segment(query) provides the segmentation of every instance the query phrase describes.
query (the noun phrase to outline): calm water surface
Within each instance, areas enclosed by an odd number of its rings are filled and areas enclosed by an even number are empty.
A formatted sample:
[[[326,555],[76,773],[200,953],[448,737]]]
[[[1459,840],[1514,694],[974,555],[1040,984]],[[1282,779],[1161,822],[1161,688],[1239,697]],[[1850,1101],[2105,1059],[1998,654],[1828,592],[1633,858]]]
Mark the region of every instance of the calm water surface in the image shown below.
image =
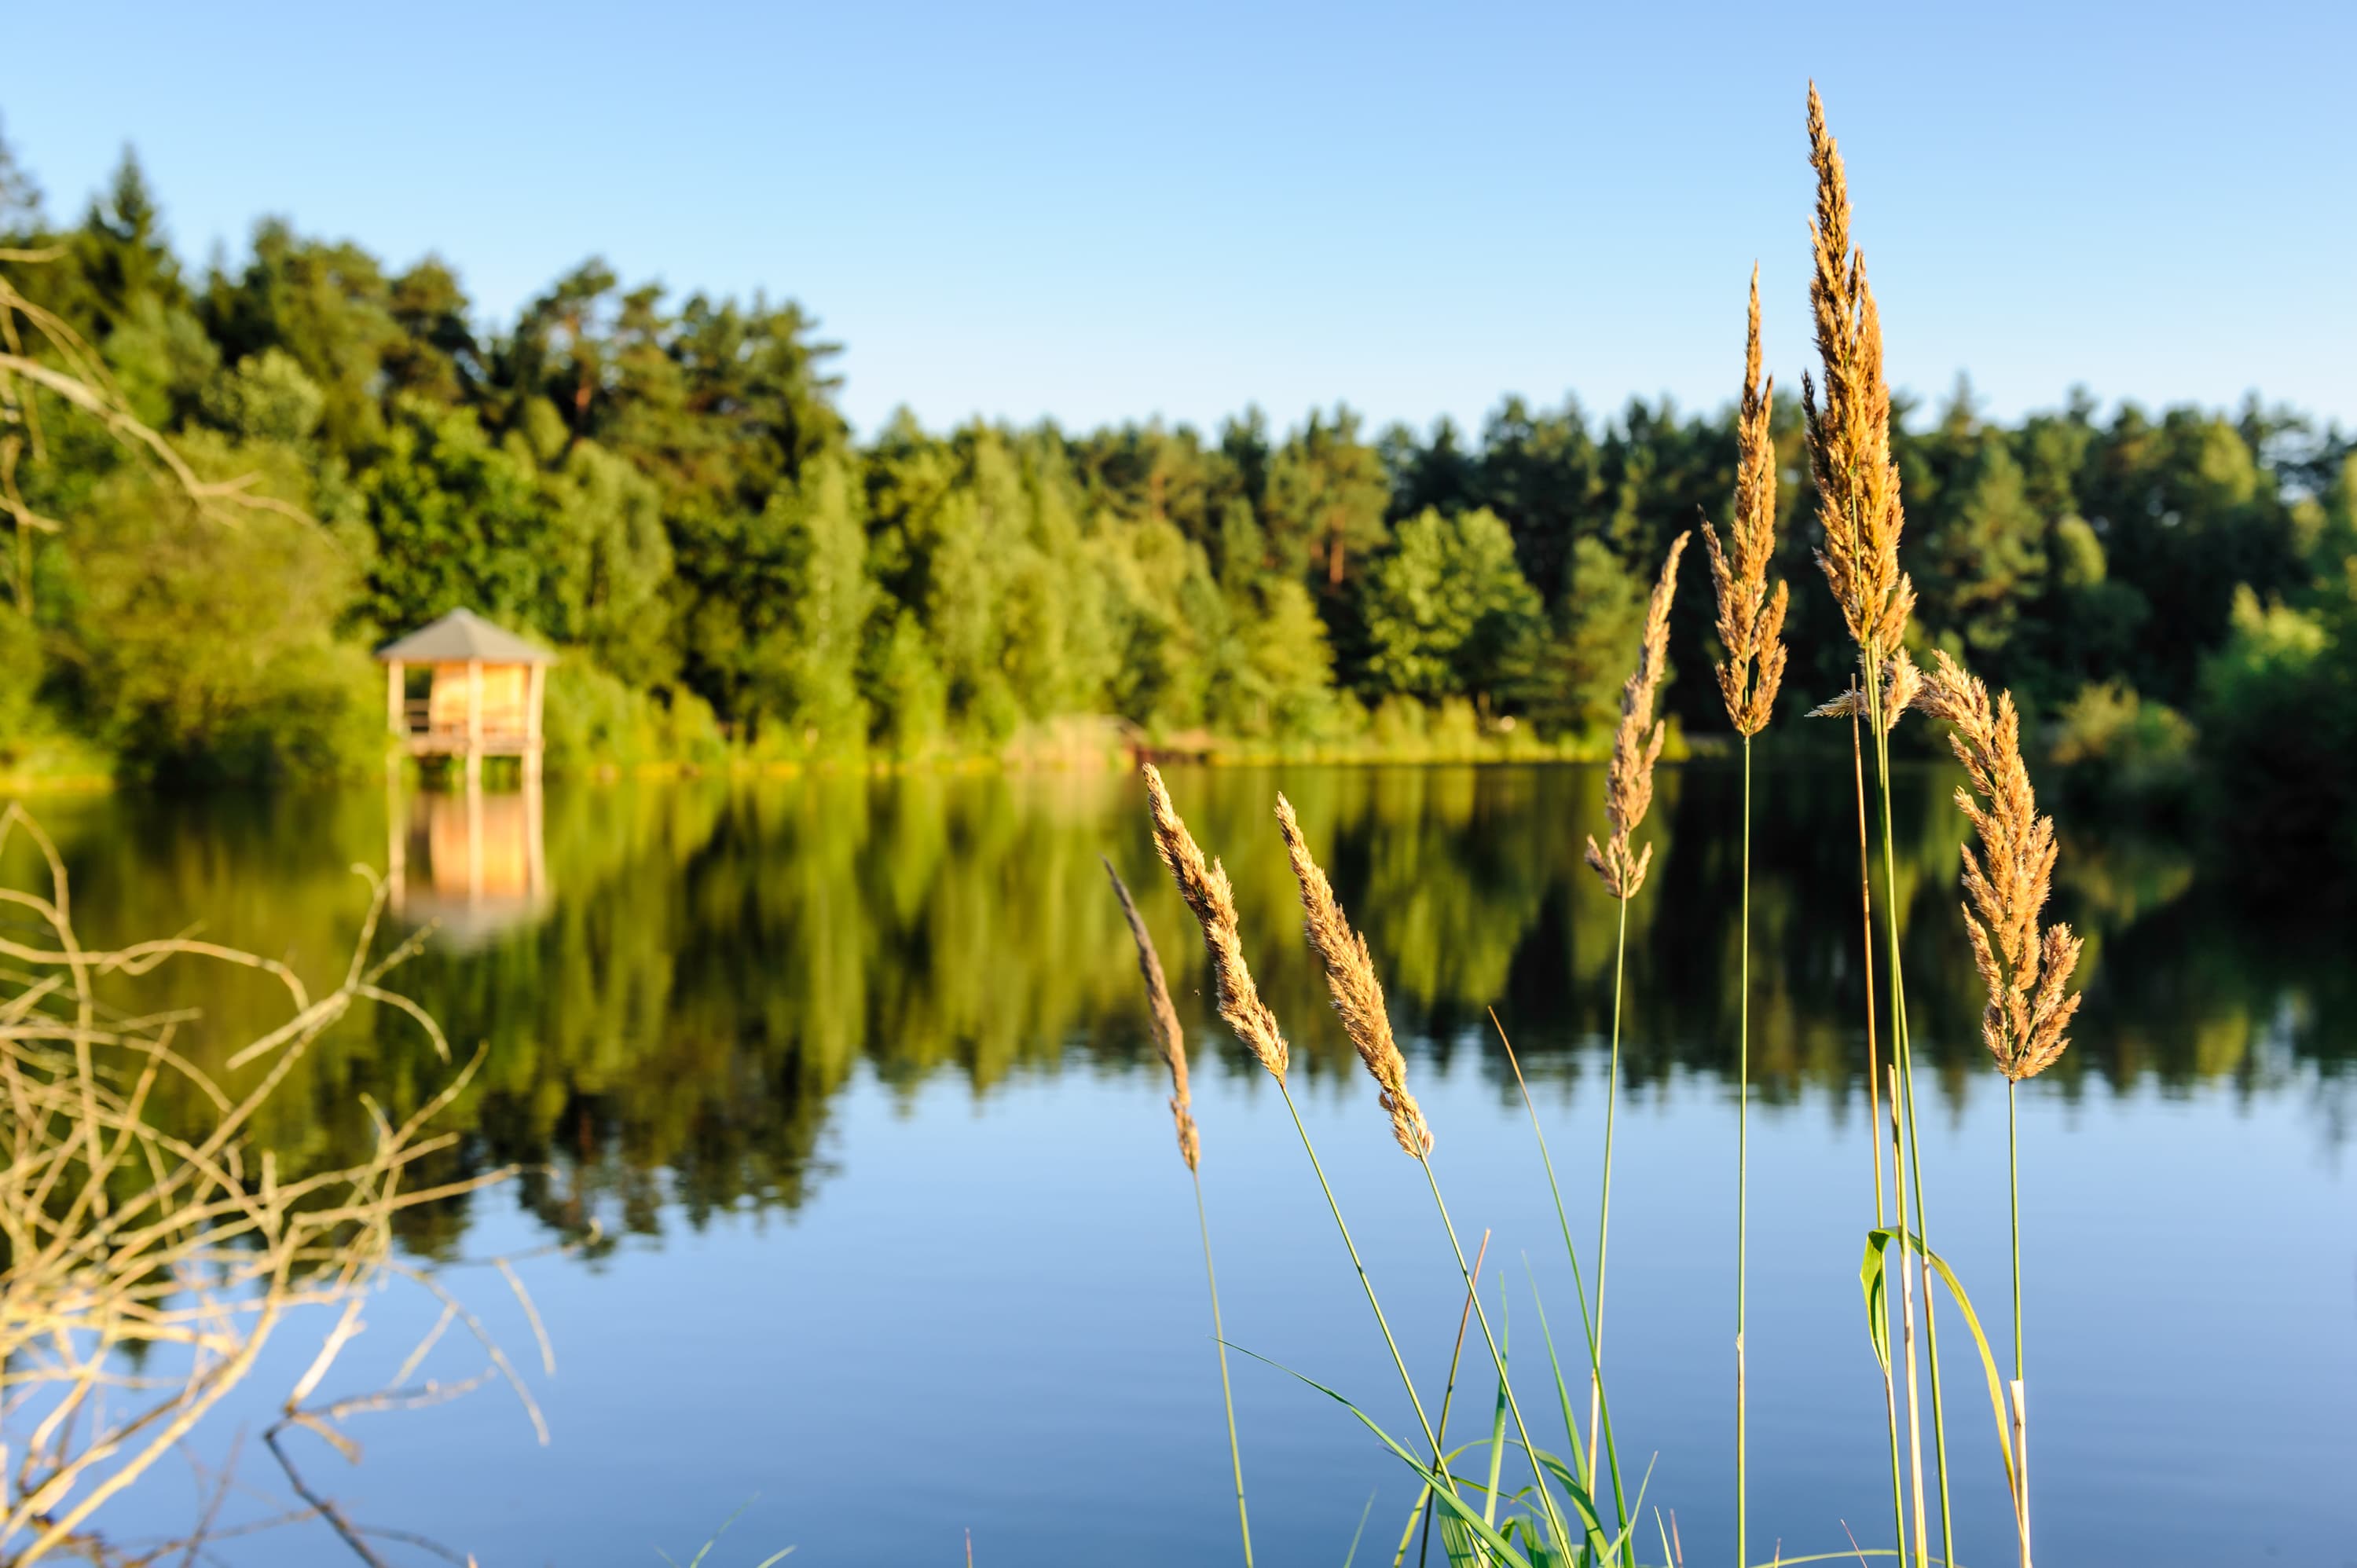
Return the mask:
[[[358,863],[402,865],[402,925],[440,924],[397,980],[487,1065],[448,1120],[467,1135],[436,1174],[528,1165],[511,1185],[409,1217],[403,1240],[521,1354],[533,1331],[483,1258],[515,1253],[557,1353],[554,1377],[525,1364],[552,1441],[498,1393],[361,1421],[359,1466],[311,1450],[311,1476],[366,1522],[421,1533],[494,1565],[681,1561],[741,1508],[713,1568],[797,1545],[796,1563],[958,1564],[1038,1565],[1232,1561],[1233,1512],[1192,1201],[1146,1043],[1135,964],[1095,856],[1107,853],[1138,889],[1193,1036],[1204,1180],[1231,1338],[1344,1391],[1403,1431],[1410,1417],[1277,1096],[1214,1026],[1199,945],[1152,854],[1137,786],[1120,775],[555,788],[545,798],[359,795],[186,804],[124,797],[39,802],[70,865],[85,940],[115,942],[187,927],[330,976],[360,928]],[[2036,1519],[2051,1563],[2357,1562],[2357,1226],[2347,1154],[2357,986],[2346,913],[2213,884],[2179,850],[2066,821],[2057,906],[2088,936],[2076,1044],[2022,1099]],[[1236,880],[1252,962],[1295,1044],[1297,1097],[1419,1380],[1443,1380],[1461,1291],[1420,1175],[1400,1154],[1322,999],[1268,808],[1287,792],[1378,959],[1459,1226],[1491,1229],[1514,1347],[1537,1354],[1532,1279],[1567,1333],[1572,1293],[1533,1139],[1484,1013],[1493,1004],[1523,1053],[1575,1214],[1593,1215],[1616,912],[1578,856],[1602,810],[1592,769],[1296,769],[1174,774],[1181,809]],[[1856,1276],[1870,1208],[1855,822],[1846,768],[1762,768],[1754,925],[1753,1547],[1813,1553],[1889,1539],[1881,1402]],[[1700,764],[1663,778],[1654,871],[1631,918],[1608,1349],[1620,1441],[1695,1563],[1731,1552],[1736,775]],[[1900,840],[1932,1232],[2003,1338],[2007,1286],[2003,1084],[1986,1062],[1953,878],[1963,826],[1931,770],[1903,780]],[[1340,1563],[1364,1507],[1386,1563],[1414,1487],[1343,1411],[1268,1367],[1240,1359],[1235,1393],[1262,1560]],[[321,1042],[265,1130],[289,1162],[350,1160],[369,1136],[361,1091],[407,1108],[447,1079],[412,1028],[380,1015]],[[1953,1327],[1947,1385],[1963,1562],[2005,1562],[2011,1533],[1977,1365]],[[283,1016],[264,988],[189,970],[173,996],[208,1009],[189,1045],[200,1056]],[[398,1290],[373,1304],[349,1378],[385,1377],[435,1307]],[[187,1528],[190,1485],[158,1473],[113,1516],[118,1536]],[[304,1526],[221,1544],[224,1563],[335,1562],[336,1542]],[[210,1463],[305,1359],[291,1342],[209,1430]],[[251,1517],[284,1482],[247,1453]]]

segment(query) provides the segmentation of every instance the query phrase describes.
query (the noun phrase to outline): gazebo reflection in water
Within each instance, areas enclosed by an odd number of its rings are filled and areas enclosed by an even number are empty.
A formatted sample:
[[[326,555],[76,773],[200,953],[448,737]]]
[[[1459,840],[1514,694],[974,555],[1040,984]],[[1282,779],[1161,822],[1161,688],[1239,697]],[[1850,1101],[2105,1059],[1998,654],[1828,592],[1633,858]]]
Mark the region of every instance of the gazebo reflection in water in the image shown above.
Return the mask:
[[[387,789],[389,904],[396,918],[414,923],[436,922],[457,947],[474,946],[543,915],[551,902],[545,860],[541,770],[543,693],[553,653],[462,608],[384,647],[375,655],[387,668],[388,723],[400,748],[392,756]],[[447,758],[459,789],[404,789],[403,757]],[[485,757],[516,758],[518,789],[485,789],[482,762]]]

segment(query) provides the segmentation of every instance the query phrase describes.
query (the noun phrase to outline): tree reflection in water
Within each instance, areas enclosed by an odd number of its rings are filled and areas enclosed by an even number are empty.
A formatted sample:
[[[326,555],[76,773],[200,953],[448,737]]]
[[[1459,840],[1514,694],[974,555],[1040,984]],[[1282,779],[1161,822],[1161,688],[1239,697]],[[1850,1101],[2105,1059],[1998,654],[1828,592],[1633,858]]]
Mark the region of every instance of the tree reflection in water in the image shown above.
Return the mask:
[[[1094,857],[1103,850],[1136,887],[1160,889],[1135,781],[1122,772],[1071,772],[551,786],[537,818],[545,843],[520,848],[544,894],[512,925],[425,947],[406,986],[464,1047],[489,1046],[484,1069],[447,1114],[468,1135],[420,1178],[448,1182],[513,1162],[536,1168],[515,1189],[555,1233],[658,1230],[668,1205],[691,1225],[732,1204],[796,1206],[828,1168],[819,1148],[832,1097],[862,1069],[899,1086],[953,1071],[978,1091],[1071,1059],[1154,1069],[1137,1022],[1128,940]],[[1607,1022],[1613,912],[1577,848],[1601,818],[1601,772],[1588,768],[1301,768],[1202,771],[1186,778],[1190,823],[1232,873],[1260,981],[1309,1074],[1346,1071],[1352,1060],[1303,944],[1272,804],[1283,788],[1385,974],[1400,1037],[1413,1053],[1483,1052],[1482,1009],[1497,1004],[1535,1075],[1577,1073]],[[2299,911],[2244,905],[2177,849],[2068,822],[2057,912],[2088,936],[2083,1022],[2057,1076],[2072,1094],[2099,1082],[2261,1081],[2307,1059],[2337,1080],[2346,1067],[2355,977]],[[210,934],[324,974],[355,930],[347,865],[385,860],[387,803],[363,792],[176,804],[124,795],[51,809],[97,939],[201,919]],[[1754,1092],[1772,1101],[1846,1090],[1862,1069],[1853,801],[1817,768],[1761,761],[1754,882]],[[1631,912],[1628,1079],[1638,1092],[1673,1073],[1732,1071],[1736,775],[1700,762],[1663,772],[1658,797],[1660,894]],[[1951,1096],[1979,1070],[1978,984],[1960,934],[1954,875],[1961,825],[1943,770],[1928,766],[1900,779],[1900,886],[1922,1060]],[[353,1090],[412,1107],[438,1081],[430,1050],[397,1018],[324,1039],[257,1127],[295,1168],[349,1162],[372,1133]],[[1143,906],[1207,1070],[1242,1070],[1203,1000],[1202,957],[1173,897],[1148,893]],[[188,1048],[252,1036],[267,993],[221,975]],[[451,1254],[469,1220],[466,1200],[400,1216],[401,1240],[427,1258]]]

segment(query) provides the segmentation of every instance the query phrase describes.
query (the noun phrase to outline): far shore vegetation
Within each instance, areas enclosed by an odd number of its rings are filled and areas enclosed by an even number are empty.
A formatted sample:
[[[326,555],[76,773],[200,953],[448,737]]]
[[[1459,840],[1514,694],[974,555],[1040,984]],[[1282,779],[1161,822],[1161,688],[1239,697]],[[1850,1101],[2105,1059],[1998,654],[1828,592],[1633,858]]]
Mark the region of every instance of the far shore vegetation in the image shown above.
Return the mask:
[[[1083,431],[979,423],[931,432],[904,414],[861,437],[838,412],[834,346],[795,302],[672,295],[587,260],[507,323],[485,320],[441,257],[391,265],[357,246],[265,219],[242,255],[188,263],[135,156],[81,208],[52,206],[0,145],[0,780],[193,784],[377,776],[384,761],[382,689],[370,649],[461,605],[562,649],[547,700],[552,773],[1060,763],[1146,755],[1217,760],[1602,758],[1654,563],[1737,488],[1738,413],[1633,402],[1613,414],[1505,397],[1480,428],[1373,429],[1340,405],[1283,425],[1249,408],[1211,431],[1150,422]],[[1945,650],[2018,698],[2029,749],[2058,766],[2055,788],[2164,815],[2220,799],[2277,838],[2357,851],[2357,788],[2335,760],[2357,751],[2357,457],[2350,435],[2255,399],[2238,412],[2070,403],[2010,424],[1985,419],[1961,383],[1941,406],[1893,409],[1920,603],[1906,635],[1920,662]],[[1778,579],[1811,576],[1819,506],[1790,376],[1769,404]],[[1793,596],[1781,708],[1792,713],[1841,691],[1857,653],[1827,603]],[[1669,688],[1670,751],[1736,746],[1708,681]],[[1716,651],[1710,604],[1695,596],[1673,612],[1676,645]],[[156,431],[183,474],[124,432]]]

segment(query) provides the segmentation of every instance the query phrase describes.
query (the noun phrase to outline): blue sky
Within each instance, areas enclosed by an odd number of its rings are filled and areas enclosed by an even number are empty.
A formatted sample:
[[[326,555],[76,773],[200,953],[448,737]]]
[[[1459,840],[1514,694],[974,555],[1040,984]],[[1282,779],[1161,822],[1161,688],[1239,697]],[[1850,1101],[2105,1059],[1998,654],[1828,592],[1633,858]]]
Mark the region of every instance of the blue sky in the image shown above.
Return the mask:
[[[1936,402],[1964,371],[1992,415],[2055,405],[2079,382],[2103,399],[2237,404],[2248,390],[2343,423],[2357,421],[2357,7],[2340,5],[668,5],[40,6],[11,16],[0,123],[59,213],[76,213],[128,141],[147,165],[183,254],[239,253],[255,216],[282,212],[306,231],[355,239],[398,265],[434,249],[457,268],[484,316],[502,318],[586,255],[604,254],[629,281],[799,298],[845,346],[845,408],[865,431],[903,403],[934,426],[970,417],[1213,421],[1254,402],[1283,424],[1341,399],[1378,420],[1478,422],[1505,392],[1612,410],[1634,394],[1716,408],[1738,378],[1744,277],[1762,263],[1770,367],[1792,385],[1806,362],[1803,85],[1814,75],[1844,145],[1899,386]]]

